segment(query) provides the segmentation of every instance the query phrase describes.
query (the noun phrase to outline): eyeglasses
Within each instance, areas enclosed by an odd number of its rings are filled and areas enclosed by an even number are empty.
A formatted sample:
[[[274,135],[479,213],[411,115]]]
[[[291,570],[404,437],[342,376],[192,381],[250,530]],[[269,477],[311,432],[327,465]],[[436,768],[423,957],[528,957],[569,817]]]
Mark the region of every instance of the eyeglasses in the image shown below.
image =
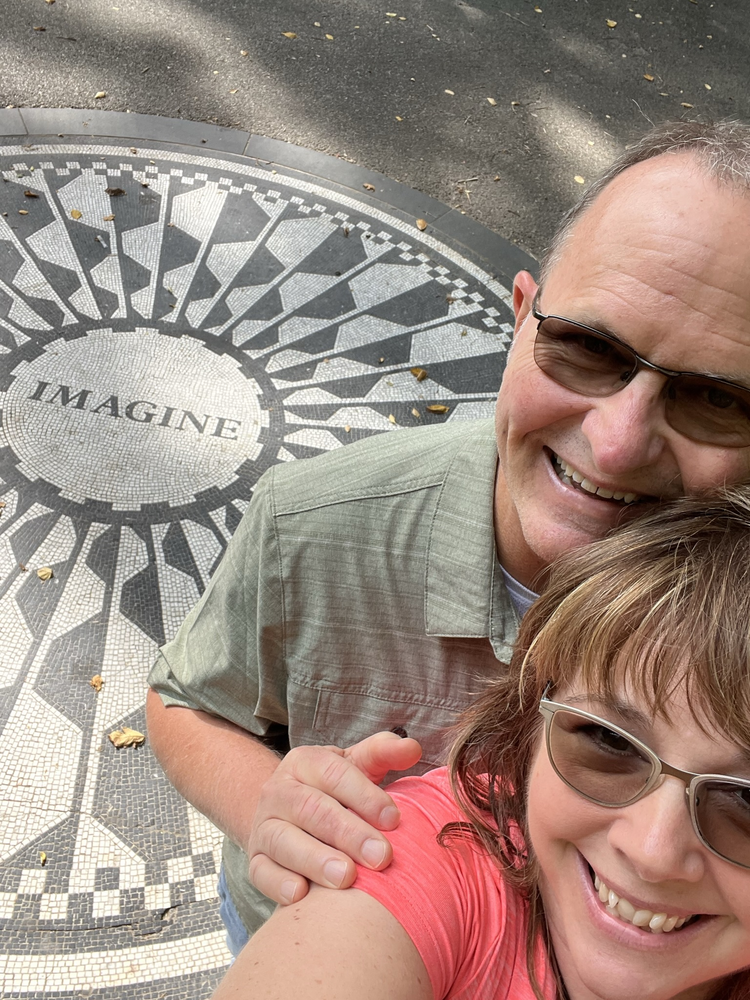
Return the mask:
[[[696,774],[673,767],[660,758],[646,745],[626,731],[604,719],[582,710],[548,700],[545,693],[538,708],[545,720],[547,750],[552,767],[564,783],[589,801],[608,808],[621,808],[635,803],[661,784],[664,775],[675,776],[684,782],[689,812],[694,830],[702,844],[718,857],[744,868],[750,868],[750,781],[718,774]]]
[[[643,369],[659,372],[667,378],[664,390],[666,420],[673,429],[695,441],[733,448],[750,446],[750,389],[719,377],[670,370],[649,362],[617,338],[582,324],[557,316],[543,314],[537,310],[541,289],[535,298],[531,312],[538,323],[534,352],[535,363],[546,375],[562,386],[578,394],[595,397],[611,396],[624,388]]]

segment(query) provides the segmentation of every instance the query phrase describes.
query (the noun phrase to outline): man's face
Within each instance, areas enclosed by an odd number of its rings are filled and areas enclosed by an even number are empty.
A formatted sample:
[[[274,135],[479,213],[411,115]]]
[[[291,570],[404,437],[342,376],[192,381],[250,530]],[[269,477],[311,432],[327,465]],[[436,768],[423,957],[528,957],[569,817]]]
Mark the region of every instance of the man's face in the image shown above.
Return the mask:
[[[545,284],[539,306],[541,312],[565,317],[614,334],[646,359],[667,369],[707,373],[750,385],[750,196],[722,187],[697,170],[690,155],[664,155],[628,169],[610,184],[578,223]],[[496,417],[499,463],[495,494],[495,525],[500,558],[508,571],[526,584],[559,554],[604,536],[611,528],[645,504],[697,493],[713,486],[750,479],[750,448],[727,448],[693,441],[671,428],[664,417],[664,375],[643,370],[624,388],[610,397],[587,397],[562,387],[541,372],[532,358],[537,324],[530,311],[537,285],[525,271],[514,284],[515,337],[497,403]],[[595,489],[637,497],[632,504],[594,494]],[[586,478],[588,490],[573,481]]]

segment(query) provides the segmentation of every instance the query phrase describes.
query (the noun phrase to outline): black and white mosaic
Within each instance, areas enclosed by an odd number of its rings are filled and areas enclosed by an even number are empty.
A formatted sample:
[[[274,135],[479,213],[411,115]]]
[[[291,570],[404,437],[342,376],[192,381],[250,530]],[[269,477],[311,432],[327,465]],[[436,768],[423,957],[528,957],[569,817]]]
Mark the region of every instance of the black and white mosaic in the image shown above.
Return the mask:
[[[0,147],[0,684],[0,978],[3,996],[206,997],[228,962],[215,897],[220,835],[169,787],[147,746],[116,751],[106,734],[124,725],[143,731],[146,677],[159,645],[170,638],[203,591],[247,505],[259,475],[273,463],[319,454],[366,436],[420,424],[490,415],[511,330],[509,291],[468,259],[400,217],[321,185],[236,157],[100,144],[46,143]],[[97,673],[104,681],[98,695],[88,682]],[[53,577],[43,582],[35,571],[50,566]]]

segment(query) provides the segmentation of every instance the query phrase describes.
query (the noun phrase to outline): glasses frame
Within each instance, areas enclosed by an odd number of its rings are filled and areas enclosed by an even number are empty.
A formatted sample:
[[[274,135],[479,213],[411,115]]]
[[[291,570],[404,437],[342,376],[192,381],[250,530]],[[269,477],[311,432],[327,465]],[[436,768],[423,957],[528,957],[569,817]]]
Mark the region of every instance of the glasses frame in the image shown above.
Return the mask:
[[[643,798],[660,785],[664,776],[674,776],[684,783],[687,803],[693,829],[701,844],[714,855],[731,864],[749,870],[750,865],[731,859],[712,846],[705,838],[700,828],[697,812],[697,800],[699,790],[703,784],[712,781],[728,782],[750,790],[750,780],[724,774],[699,774],[674,767],[662,759],[649,747],[626,730],[595,714],[565,704],[552,701],[547,697],[549,686],[539,703],[539,711],[545,721],[545,742],[548,758],[552,767],[563,783],[585,799],[601,807],[612,809],[626,808]],[[622,803],[609,803],[601,801],[585,793],[568,781],[556,765],[550,743],[550,735],[554,717],[560,710],[599,724],[605,728],[629,741],[652,764],[652,774],[641,792]]]
[[[554,314],[542,314],[538,308],[541,292],[539,287],[532,303],[532,315],[537,321],[537,337],[542,323],[546,320],[556,320],[595,336],[615,346],[633,359],[631,371],[627,379],[623,379],[620,385],[615,385],[609,392],[582,392],[567,385],[546,372],[536,361],[536,338],[534,356],[535,362],[542,372],[558,384],[578,395],[596,398],[604,398],[614,395],[629,385],[639,372],[643,370],[654,371],[664,376],[670,381],[680,377],[697,378],[746,394],[750,406],[750,387],[718,376],[692,371],[683,371],[668,369],[651,362],[637,353],[632,347],[615,336],[574,320]],[[747,443],[742,445],[723,444],[722,447],[748,447]],[[677,431],[687,437],[694,440],[699,440],[682,431]]]

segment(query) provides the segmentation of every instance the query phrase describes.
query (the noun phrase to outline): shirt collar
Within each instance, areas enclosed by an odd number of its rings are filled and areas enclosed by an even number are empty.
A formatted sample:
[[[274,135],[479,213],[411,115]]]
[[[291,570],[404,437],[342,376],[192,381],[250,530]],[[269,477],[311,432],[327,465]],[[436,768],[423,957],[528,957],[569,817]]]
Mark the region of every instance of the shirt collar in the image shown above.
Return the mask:
[[[517,631],[518,619],[509,599],[496,553],[494,526],[494,492],[497,464],[497,450],[493,420],[468,423],[465,443],[457,451],[445,475],[434,511],[428,545],[425,588],[425,628],[428,635],[460,637],[488,637],[500,659],[507,660]]]

